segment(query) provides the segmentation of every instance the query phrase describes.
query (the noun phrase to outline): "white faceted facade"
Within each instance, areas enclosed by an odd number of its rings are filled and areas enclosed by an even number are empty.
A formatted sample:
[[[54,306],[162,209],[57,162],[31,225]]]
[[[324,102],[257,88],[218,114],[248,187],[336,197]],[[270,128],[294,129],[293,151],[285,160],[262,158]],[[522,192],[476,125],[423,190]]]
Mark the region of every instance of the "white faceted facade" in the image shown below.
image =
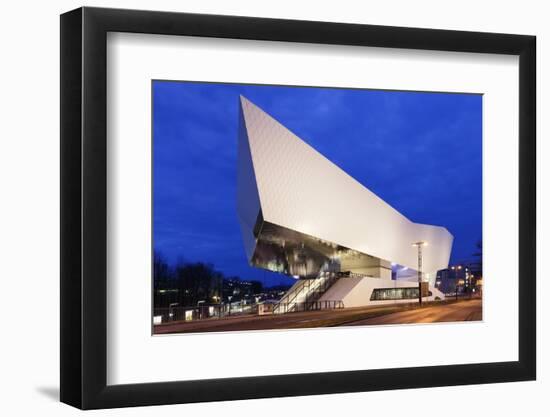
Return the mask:
[[[423,248],[422,264],[423,278],[433,287],[437,271],[447,267],[454,237],[443,227],[412,222],[253,103],[241,96],[239,117],[237,207],[247,257],[252,265],[298,277],[314,277],[325,271],[335,271],[388,281],[396,277],[415,281],[418,262],[417,249],[412,243],[421,241],[428,243]],[[343,142],[346,138],[334,138]]]

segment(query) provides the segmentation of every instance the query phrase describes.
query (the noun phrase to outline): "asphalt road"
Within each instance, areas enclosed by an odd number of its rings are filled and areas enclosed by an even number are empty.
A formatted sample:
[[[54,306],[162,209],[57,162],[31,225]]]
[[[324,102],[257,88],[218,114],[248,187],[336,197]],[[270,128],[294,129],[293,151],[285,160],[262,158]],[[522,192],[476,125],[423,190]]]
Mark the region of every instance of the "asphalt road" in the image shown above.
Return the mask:
[[[481,320],[482,316],[481,299],[472,300],[461,300],[457,302],[431,304],[420,307],[416,305],[391,305],[372,307],[349,308],[338,310],[327,310],[293,313],[282,315],[254,316],[233,316],[220,319],[216,318],[198,321],[169,323],[154,326],[154,334],[183,333],[214,332],[255,330],[282,329],[324,327],[364,325],[397,324]]]
[[[482,320],[482,308],[480,299],[475,299],[471,300],[465,300],[454,304],[436,305],[423,309],[418,309],[393,313],[380,316],[369,318],[348,323],[348,325],[375,325],[394,324],[417,323],[449,322],[466,321],[477,321]]]

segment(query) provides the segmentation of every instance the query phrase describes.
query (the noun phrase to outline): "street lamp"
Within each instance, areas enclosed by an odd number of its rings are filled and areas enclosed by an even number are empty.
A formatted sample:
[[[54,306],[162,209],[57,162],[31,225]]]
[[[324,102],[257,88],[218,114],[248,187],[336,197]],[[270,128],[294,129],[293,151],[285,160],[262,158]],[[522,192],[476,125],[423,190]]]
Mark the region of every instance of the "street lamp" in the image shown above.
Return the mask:
[[[178,303],[173,303],[169,304],[169,319],[171,320],[175,320],[174,317],[174,308],[178,306],[180,304]]]
[[[203,304],[207,301],[205,300],[201,300],[197,302],[197,307],[199,318],[200,319],[204,318],[203,317],[203,309],[201,309],[201,304]]]
[[[419,305],[423,304],[422,303],[422,247],[427,246],[427,242],[423,241],[417,241],[419,242],[415,242],[411,245],[414,247],[417,247],[418,259],[418,279],[419,299]]]
[[[454,272],[455,270],[455,299],[457,302],[458,298],[458,292],[459,284],[458,275],[458,271],[462,269],[462,266],[460,265],[456,266],[451,266],[451,268]]]

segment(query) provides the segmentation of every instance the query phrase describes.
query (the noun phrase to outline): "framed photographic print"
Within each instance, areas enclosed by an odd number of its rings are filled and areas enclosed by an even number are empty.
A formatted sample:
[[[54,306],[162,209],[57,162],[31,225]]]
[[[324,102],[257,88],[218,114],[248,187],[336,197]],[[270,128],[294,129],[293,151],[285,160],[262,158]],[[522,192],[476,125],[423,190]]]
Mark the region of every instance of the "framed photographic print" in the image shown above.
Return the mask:
[[[536,376],[535,257],[536,240],[535,145],[535,38],[531,36],[145,11],[83,8],[61,15],[61,401],[85,409],[531,380]]]

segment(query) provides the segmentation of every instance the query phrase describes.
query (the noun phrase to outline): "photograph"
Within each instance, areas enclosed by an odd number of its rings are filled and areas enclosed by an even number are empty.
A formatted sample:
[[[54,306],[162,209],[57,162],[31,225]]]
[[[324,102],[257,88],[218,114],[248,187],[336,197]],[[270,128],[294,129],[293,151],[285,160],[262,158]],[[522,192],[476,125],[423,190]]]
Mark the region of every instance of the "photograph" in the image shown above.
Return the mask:
[[[408,417],[548,415],[550,319],[550,281],[541,276],[550,240],[550,178],[550,118],[541,116],[540,102],[550,104],[550,26],[543,2],[460,2],[453,7],[434,0],[375,2],[208,0],[168,1],[106,0],[47,2],[5,2],[2,25],[3,79],[2,220],[3,332],[1,362],[3,389],[0,416],[80,416],[87,409],[92,417],[158,417],[163,414],[235,417],[343,417],[354,412]]]
[[[478,321],[482,320],[482,94],[240,84],[170,80],[152,80],[153,217],[152,334],[193,333]]]

